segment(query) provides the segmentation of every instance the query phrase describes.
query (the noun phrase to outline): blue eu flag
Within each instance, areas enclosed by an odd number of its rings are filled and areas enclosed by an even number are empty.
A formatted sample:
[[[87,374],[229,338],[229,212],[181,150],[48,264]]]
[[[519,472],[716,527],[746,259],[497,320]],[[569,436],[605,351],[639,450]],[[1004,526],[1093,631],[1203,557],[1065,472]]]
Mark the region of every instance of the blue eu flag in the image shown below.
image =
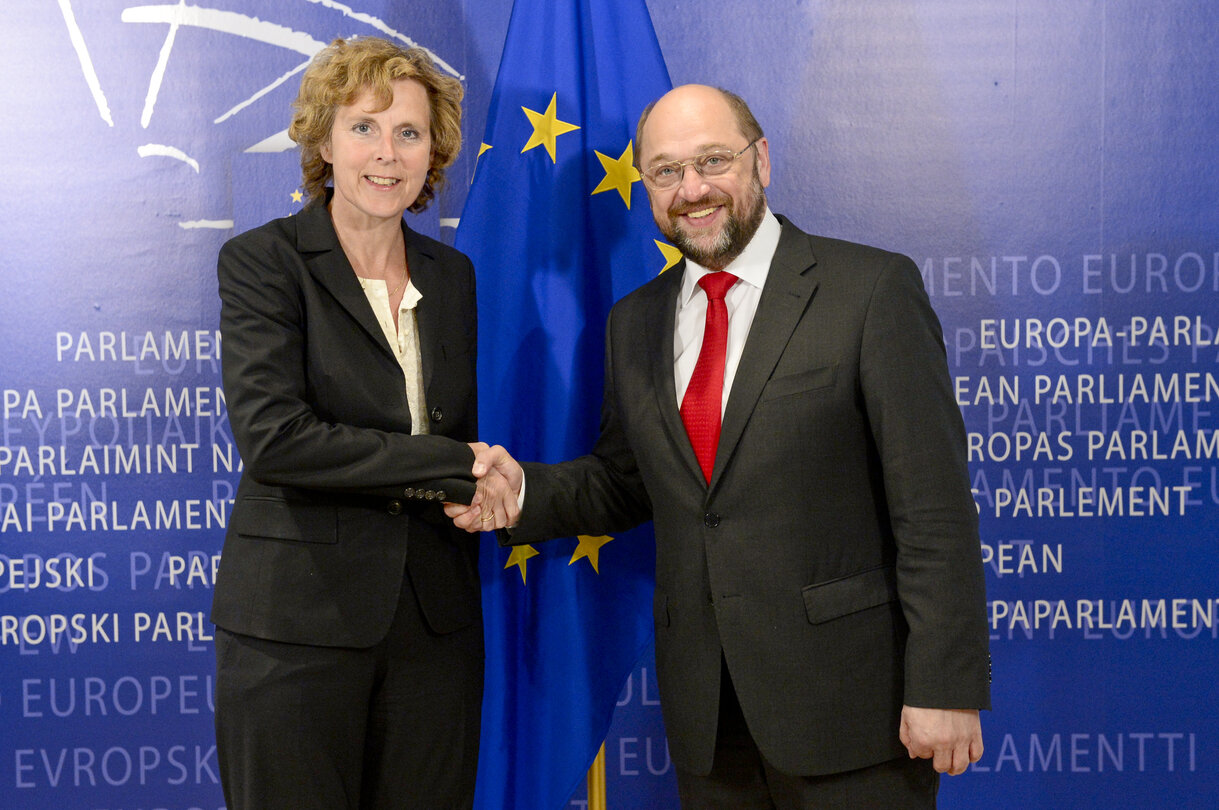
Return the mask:
[[[674,262],[675,250],[657,242],[646,195],[634,166],[634,126],[644,107],[671,87],[644,0],[529,0],[514,7],[471,187],[455,243],[473,259],[478,279],[480,435],[525,460],[556,462],[589,452],[597,434],[603,382],[603,328],[611,304]],[[628,674],[652,641],[653,542],[650,527],[614,537],[578,537],[509,550],[484,542],[481,564],[487,644],[487,671],[477,805],[490,810],[561,808],[580,784],[607,731],[616,699]]]

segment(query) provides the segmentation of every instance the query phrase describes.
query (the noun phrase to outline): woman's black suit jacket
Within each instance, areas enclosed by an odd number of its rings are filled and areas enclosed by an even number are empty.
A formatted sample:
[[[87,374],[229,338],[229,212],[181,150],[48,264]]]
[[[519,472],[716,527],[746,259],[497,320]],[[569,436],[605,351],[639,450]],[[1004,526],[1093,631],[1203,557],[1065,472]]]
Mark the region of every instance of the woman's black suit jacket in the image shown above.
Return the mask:
[[[473,452],[464,444],[477,438],[475,278],[466,256],[403,225],[411,279],[422,295],[417,314],[430,435],[413,436],[403,374],[340,245],[325,206],[319,203],[238,236],[223,245],[218,261],[224,390],[232,429],[244,466],[224,544],[211,615],[213,623],[229,631],[282,642],[327,646],[368,647],[382,640],[391,624],[404,574],[410,577],[426,622],[435,633],[451,632],[481,621],[476,537],[455,530],[441,512],[441,500],[469,499]]]

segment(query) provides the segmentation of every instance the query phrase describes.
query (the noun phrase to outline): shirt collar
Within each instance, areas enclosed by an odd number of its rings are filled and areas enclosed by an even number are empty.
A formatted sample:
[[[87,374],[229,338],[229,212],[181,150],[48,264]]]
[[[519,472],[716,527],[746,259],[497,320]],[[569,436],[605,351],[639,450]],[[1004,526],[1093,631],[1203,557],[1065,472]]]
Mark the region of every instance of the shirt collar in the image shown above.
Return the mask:
[[[381,280],[365,279],[357,277],[363,290],[369,295],[384,299],[388,305],[389,297],[388,284]],[[407,282],[399,306],[399,311],[413,309],[422,298],[422,294],[413,283],[413,279],[408,276]]]
[[[401,302],[399,306],[399,311],[404,310],[413,309],[422,298],[422,293],[413,285],[413,279],[408,278],[405,291],[404,291]]]
[[[760,224],[753,237],[739,256],[723,269],[735,275],[743,282],[760,289],[764,286],[773,258],[778,246],[782,228],[778,220],[767,206]],[[695,293],[698,281],[705,275],[711,271],[687,258],[678,305],[684,307]]]

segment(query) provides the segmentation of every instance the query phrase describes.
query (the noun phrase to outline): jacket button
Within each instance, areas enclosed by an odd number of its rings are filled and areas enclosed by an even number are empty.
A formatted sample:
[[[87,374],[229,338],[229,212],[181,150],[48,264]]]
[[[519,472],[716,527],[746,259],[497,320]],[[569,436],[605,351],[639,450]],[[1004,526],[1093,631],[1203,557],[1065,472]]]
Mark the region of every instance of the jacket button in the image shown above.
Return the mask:
[[[404,490],[404,496],[408,498],[414,498],[416,494],[414,487],[409,487]]]
[[[438,406],[432,409],[430,413],[431,422],[439,423],[443,421],[444,415],[442,408]]]
[[[441,501],[446,501],[446,492],[443,490],[437,490],[435,494],[436,500]]]
[[[708,528],[714,528],[718,527],[720,520],[720,516],[713,512],[709,512],[704,515],[704,525]]]
[[[425,500],[432,500],[436,498],[436,493],[432,490],[426,490],[422,496]]]
[[[400,515],[403,509],[403,503],[399,500],[395,499],[389,501],[387,505],[387,512],[391,515]]]

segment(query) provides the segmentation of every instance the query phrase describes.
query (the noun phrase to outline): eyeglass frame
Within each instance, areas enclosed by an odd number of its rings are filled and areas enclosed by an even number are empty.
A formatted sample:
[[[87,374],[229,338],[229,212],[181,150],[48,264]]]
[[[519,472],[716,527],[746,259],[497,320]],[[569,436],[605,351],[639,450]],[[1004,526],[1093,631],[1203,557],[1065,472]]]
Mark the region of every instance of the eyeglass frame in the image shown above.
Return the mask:
[[[751,148],[756,146],[763,136],[759,136],[737,152],[714,150],[701,153],[683,161],[667,161],[646,170],[641,170],[640,175],[647,185],[658,190],[670,190],[679,186],[684,178],[685,167],[692,167],[703,179],[708,177],[698,165],[698,160],[714,155],[732,155],[723,173],[713,175],[709,177],[719,177],[728,173],[740,156]],[[673,166],[678,167],[679,171],[676,175],[677,181],[671,186],[658,186],[652,172],[659,169]]]

